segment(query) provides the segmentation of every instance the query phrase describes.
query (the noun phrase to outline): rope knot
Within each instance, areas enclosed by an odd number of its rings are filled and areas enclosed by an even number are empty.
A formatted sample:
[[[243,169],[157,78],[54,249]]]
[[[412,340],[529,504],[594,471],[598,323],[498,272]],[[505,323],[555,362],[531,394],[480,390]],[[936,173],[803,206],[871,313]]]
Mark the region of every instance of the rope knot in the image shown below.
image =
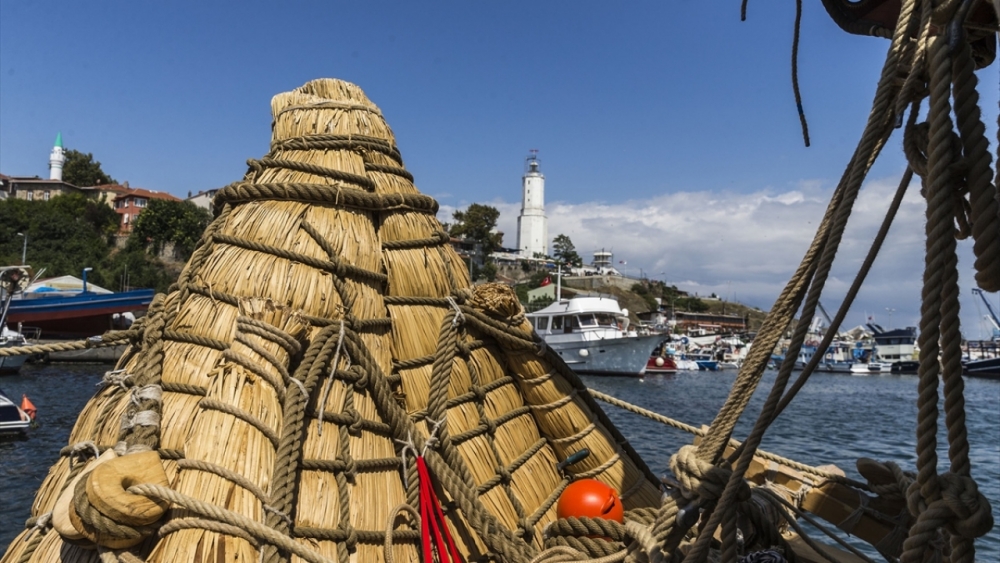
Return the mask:
[[[506,485],[510,484],[512,477],[511,472],[505,467],[501,466],[497,468],[497,472],[499,476],[501,484]]]
[[[685,498],[692,498],[696,496],[703,500],[712,501],[720,498],[727,484],[732,473],[730,469],[714,465],[700,458],[697,454],[697,446],[691,445],[685,445],[671,458],[670,466],[681,486],[681,491]],[[750,499],[750,490],[748,485],[743,481],[737,497],[739,501],[743,502]]]
[[[353,383],[356,392],[363,393],[368,387],[369,376],[360,365],[355,365],[350,368],[356,377]]]
[[[354,484],[357,472],[357,462],[351,457],[347,456],[343,456],[338,458],[338,459],[344,466],[343,472],[345,476],[352,485]]]
[[[364,419],[357,410],[351,409],[346,414],[351,417],[351,421],[348,427],[348,433],[351,435],[356,437],[361,435],[363,428]]]
[[[97,385],[106,387],[117,386],[123,389],[127,389],[133,376],[124,369],[107,371]]]
[[[356,550],[356,546],[358,542],[358,535],[356,531],[352,528],[350,528],[345,539],[345,545],[348,551],[353,552]]]
[[[487,394],[485,389],[481,386],[477,385],[472,385],[471,391],[475,397],[477,402],[484,402]]]
[[[974,539],[986,534],[993,526],[993,519],[989,502],[979,491],[975,480],[968,476],[959,475],[952,473],[946,473],[939,476],[942,487],[941,494],[941,500],[932,504],[929,509],[940,502],[952,513],[948,527],[949,531],[964,538]]]

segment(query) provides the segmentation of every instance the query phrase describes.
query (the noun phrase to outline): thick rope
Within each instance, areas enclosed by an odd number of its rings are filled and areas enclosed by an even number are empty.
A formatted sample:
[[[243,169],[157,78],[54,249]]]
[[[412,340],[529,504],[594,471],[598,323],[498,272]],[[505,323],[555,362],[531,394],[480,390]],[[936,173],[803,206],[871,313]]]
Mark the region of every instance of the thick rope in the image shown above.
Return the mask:
[[[43,354],[51,352],[76,351],[90,349],[102,348],[130,344],[141,334],[138,330],[125,330],[121,331],[108,331],[100,336],[78,341],[45,343],[25,346],[0,348],[0,357],[4,357],[28,355]]]
[[[130,487],[127,492],[171,502],[206,518],[242,529],[259,541],[279,548],[295,555],[311,563],[333,563],[333,561],[316,552],[305,545],[295,541],[292,537],[275,529],[271,526],[265,525],[245,516],[219,507],[182,494],[167,487],[150,484],[142,484]]]
[[[959,47],[952,50],[952,80],[954,84],[955,113],[967,168],[966,176],[970,202],[970,218],[973,240],[975,277],[980,289],[991,292],[1000,291],[1000,200],[1000,184],[992,184],[992,160],[981,117],[972,50],[965,36],[964,28],[956,15],[956,24],[949,27],[950,43]]]
[[[961,371],[961,338],[958,316],[957,257],[955,253],[954,194],[955,179],[950,96],[953,66],[947,36],[938,36],[930,44],[930,94],[927,191],[927,247],[921,317],[917,444],[917,477],[908,494],[908,505],[917,518],[903,546],[902,562],[913,563],[923,560],[926,554],[940,552],[939,530],[946,528],[951,536],[951,562],[973,562],[975,556],[973,539],[989,531],[993,523],[988,501],[979,494],[975,482],[971,479]],[[939,377],[944,380],[946,420],[952,472],[939,475],[937,454],[938,386]]]
[[[861,141],[834,199],[800,270],[808,263],[817,246],[823,246],[818,272],[810,272],[809,277],[815,276],[809,295],[787,357],[753,431],[745,442],[745,446],[724,494],[686,557],[686,561],[701,562],[707,555],[710,538],[724,517],[732,515],[731,507],[736,498],[737,490],[779,402],[791,372],[790,359],[796,355],[805,334],[804,322],[814,309],[833,260],[852,204],[863,180],[891,130],[887,125],[892,122],[883,116],[891,115],[896,89],[894,81],[903,31],[913,11],[905,8],[901,10],[897,32],[884,68],[869,121]],[[736,412],[721,413],[712,429],[720,435],[710,443],[708,439],[702,443],[704,454],[719,452],[721,448],[720,438],[724,435],[727,442],[733,426],[745,403]],[[723,553],[733,553],[733,537],[731,533],[724,541]],[[832,218],[830,240],[824,240],[825,228]],[[775,308],[780,310],[781,298]],[[733,393],[738,391],[738,385],[734,385]],[[764,341],[766,352],[771,350]],[[716,423],[721,422],[717,430]]]

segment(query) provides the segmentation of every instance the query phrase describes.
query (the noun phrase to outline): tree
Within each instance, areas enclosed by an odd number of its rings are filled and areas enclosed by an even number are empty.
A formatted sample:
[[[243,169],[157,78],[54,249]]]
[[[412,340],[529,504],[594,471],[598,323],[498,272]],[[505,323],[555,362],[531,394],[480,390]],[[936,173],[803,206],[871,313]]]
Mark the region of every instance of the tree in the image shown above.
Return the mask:
[[[72,275],[80,276],[82,268],[90,267],[95,268],[90,280],[99,285],[105,281],[100,274],[101,265],[106,261],[110,251],[110,235],[116,231],[119,218],[112,208],[79,194],[68,194],[45,201],[29,201],[17,199],[0,200],[0,242],[0,264],[21,264],[22,251],[26,248],[27,263],[37,272],[44,268],[48,276]],[[27,236],[27,246],[24,239],[16,235],[21,233]]]
[[[583,263],[582,259],[576,251],[574,246],[570,238],[564,234],[560,234],[553,239],[553,254],[556,259],[564,265],[568,265],[572,267],[581,267]]]
[[[482,274],[489,283],[495,281],[498,273],[498,269],[496,265],[492,262],[487,262],[482,269]]]
[[[144,248],[151,243],[156,253],[160,252],[166,243],[174,243],[176,251],[186,260],[192,253],[202,233],[211,221],[211,214],[206,210],[188,201],[180,201],[151,199],[143,211],[136,220],[128,244],[133,248],[139,247]]]
[[[76,186],[85,187],[118,183],[103,171],[99,161],[95,161],[91,153],[83,153],[70,148],[65,153],[65,161],[63,167],[63,180]]]
[[[450,225],[449,233],[453,236],[470,239],[481,244],[483,253],[487,256],[502,246],[503,233],[495,231],[500,212],[492,206],[473,203],[464,211],[455,211],[453,215],[454,223]]]

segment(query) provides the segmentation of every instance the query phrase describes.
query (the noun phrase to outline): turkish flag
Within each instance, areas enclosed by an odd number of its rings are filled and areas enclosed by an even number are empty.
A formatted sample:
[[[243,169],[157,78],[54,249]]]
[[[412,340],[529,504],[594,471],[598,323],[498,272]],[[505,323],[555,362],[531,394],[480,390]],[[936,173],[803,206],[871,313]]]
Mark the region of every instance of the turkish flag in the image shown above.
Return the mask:
[[[540,287],[543,287],[551,284],[552,283],[550,277],[547,277],[543,279],[540,285]]]

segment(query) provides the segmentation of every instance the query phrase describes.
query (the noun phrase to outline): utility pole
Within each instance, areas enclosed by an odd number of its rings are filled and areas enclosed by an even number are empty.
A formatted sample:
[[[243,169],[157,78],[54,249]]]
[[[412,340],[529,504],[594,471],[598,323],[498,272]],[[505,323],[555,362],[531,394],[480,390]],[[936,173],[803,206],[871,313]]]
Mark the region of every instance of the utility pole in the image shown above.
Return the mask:
[[[28,238],[26,233],[20,233],[20,232],[16,235],[23,237],[22,260],[20,265],[26,265],[26,250],[27,242]]]

